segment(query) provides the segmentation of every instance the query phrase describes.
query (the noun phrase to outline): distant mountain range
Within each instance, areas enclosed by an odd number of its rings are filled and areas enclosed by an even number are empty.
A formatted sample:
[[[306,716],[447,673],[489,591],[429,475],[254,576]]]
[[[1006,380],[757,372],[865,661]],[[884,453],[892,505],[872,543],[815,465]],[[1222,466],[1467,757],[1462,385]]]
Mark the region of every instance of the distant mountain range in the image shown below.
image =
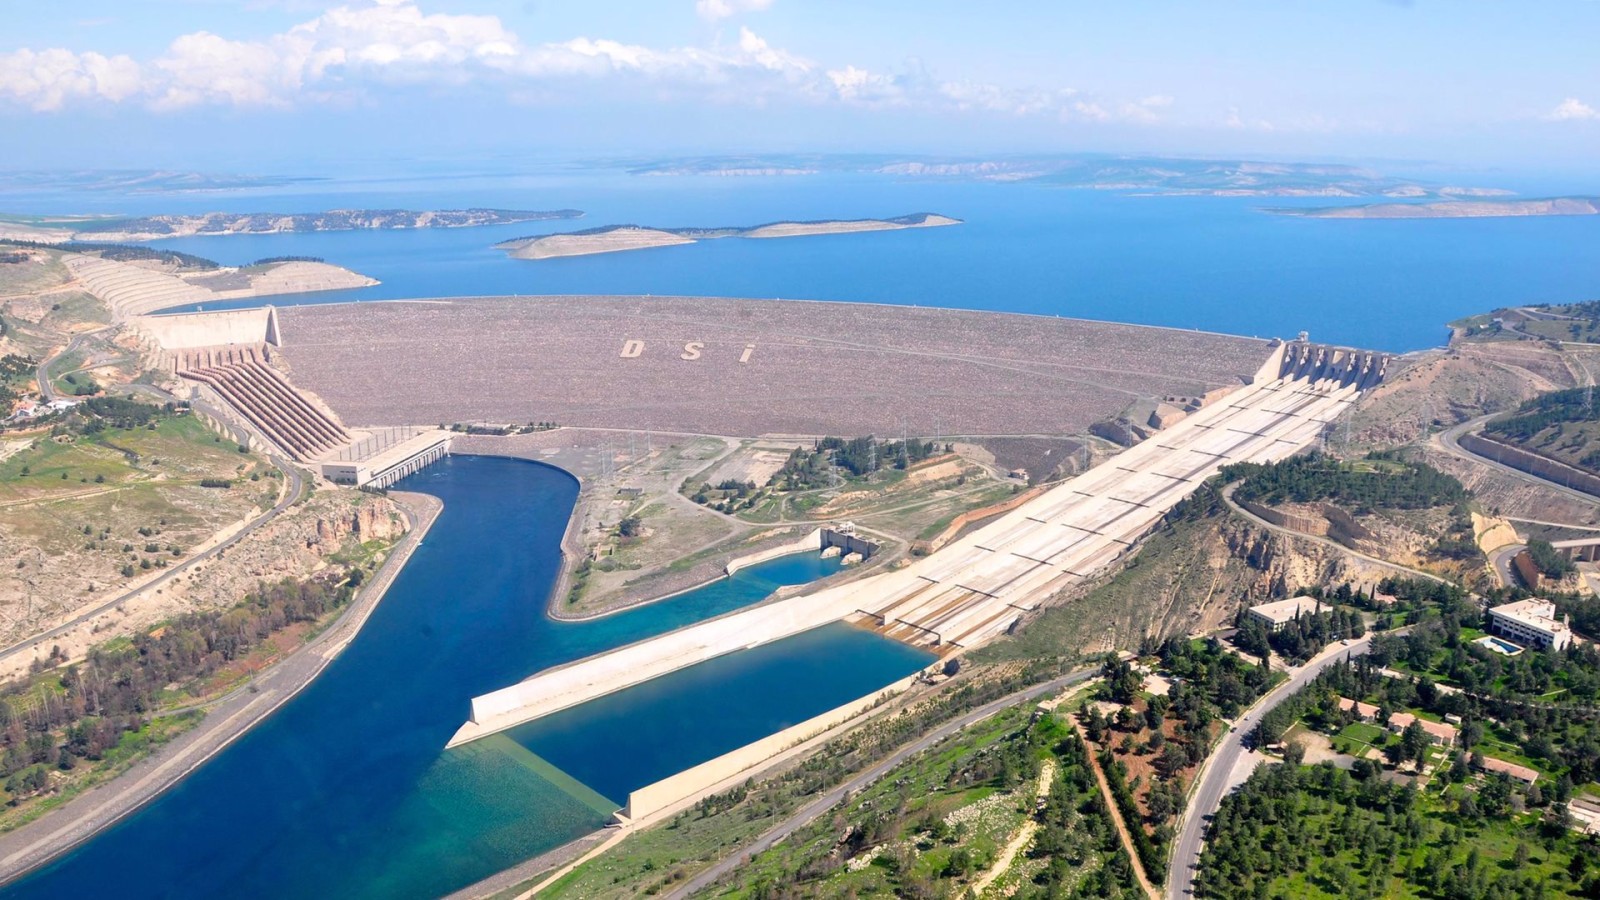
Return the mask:
[[[1427,203],[1389,203],[1309,208],[1276,208],[1264,210],[1271,213],[1311,218],[1366,219],[1470,218],[1491,217],[1576,216],[1600,214],[1600,197],[1570,196],[1550,198],[1503,200],[1456,200]]]
[[[1436,198],[1502,196],[1512,192],[1491,188],[1445,186],[1387,176],[1359,166],[1336,164],[1086,155],[1053,155],[957,158],[875,155],[781,154],[769,155],[610,160],[603,162],[642,176],[801,176],[831,173],[862,173],[894,177],[1041,183],[1065,187],[1124,191],[1145,194],[1262,197],[1353,197]]]
[[[106,242],[133,242],[199,235],[258,234],[355,230],[386,230],[471,227],[581,217],[583,211],[572,209],[537,211],[474,208],[457,210],[418,211],[404,210],[334,210],[312,213],[211,213],[192,215],[162,215],[128,218],[35,219],[25,222],[36,230],[43,229],[49,239]]]

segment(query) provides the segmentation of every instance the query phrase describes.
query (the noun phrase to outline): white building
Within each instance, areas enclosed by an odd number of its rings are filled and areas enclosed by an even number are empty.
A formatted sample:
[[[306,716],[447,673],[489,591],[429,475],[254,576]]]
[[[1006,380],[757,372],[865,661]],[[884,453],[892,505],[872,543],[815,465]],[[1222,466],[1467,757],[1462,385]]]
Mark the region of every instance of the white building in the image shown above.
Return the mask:
[[[1556,609],[1551,601],[1528,599],[1491,608],[1489,612],[1492,630],[1499,635],[1529,646],[1559,650],[1565,649],[1571,643],[1572,633],[1568,624],[1556,618]]]
[[[1318,611],[1319,601],[1315,598],[1303,595],[1250,607],[1248,611],[1248,618],[1260,623],[1271,631],[1276,631],[1293,621],[1300,615],[1310,615]]]

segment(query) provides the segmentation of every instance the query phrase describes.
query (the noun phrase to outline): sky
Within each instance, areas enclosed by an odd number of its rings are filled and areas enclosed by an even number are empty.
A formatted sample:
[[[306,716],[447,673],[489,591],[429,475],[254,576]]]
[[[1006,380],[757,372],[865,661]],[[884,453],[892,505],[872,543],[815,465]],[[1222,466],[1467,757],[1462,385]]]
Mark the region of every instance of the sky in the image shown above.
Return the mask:
[[[812,151],[963,155],[1096,152],[1309,159],[1424,161],[1466,167],[1590,172],[1600,164],[1600,3],[1595,0],[1303,0],[1129,0],[1125,2],[908,0],[77,0],[69,4],[0,0],[0,167],[122,166],[282,168],[300,161]]]

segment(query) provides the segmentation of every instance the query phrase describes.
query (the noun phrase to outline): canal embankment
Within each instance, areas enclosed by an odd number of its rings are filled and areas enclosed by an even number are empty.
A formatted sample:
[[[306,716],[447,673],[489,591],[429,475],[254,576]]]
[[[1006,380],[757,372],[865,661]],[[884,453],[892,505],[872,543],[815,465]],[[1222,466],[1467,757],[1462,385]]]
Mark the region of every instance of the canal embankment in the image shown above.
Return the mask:
[[[206,707],[202,722],[110,781],[76,797],[44,815],[0,837],[0,882],[8,881],[57,858],[143,806],[207,762],[306,688],[352,642],[442,511],[443,503],[431,495],[392,491],[390,495],[408,521],[408,530],[380,567],[333,623],[296,651]]]

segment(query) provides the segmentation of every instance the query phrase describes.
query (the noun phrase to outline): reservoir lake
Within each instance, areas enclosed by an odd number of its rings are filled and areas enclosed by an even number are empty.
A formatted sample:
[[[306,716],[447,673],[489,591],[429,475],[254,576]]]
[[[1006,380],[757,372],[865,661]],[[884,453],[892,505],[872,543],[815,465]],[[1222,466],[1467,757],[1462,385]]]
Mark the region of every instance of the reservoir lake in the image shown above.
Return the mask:
[[[1354,204],[1364,199],[1165,196],[1020,184],[839,175],[780,177],[633,176],[613,171],[562,171],[515,176],[441,173],[429,178],[336,180],[271,189],[194,194],[19,194],[0,198],[7,212],[306,212],[334,208],[581,208],[584,218],[476,228],[191,237],[156,242],[232,265],[282,255],[316,256],[380,279],[373,288],[277,298],[279,305],[335,301],[529,294],[648,294],[859,301],[1069,316],[1287,339],[1307,330],[1314,340],[1399,352],[1442,345],[1449,320],[1507,305],[1594,299],[1600,282],[1600,216],[1390,220],[1330,220],[1266,214],[1260,208]],[[516,237],[628,223],[665,227],[751,225],[780,220],[887,217],[933,211],[965,220],[953,227],[764,240],[726,239],[648,250],[536,261],[510,259],[493,244]],[[1593,186],[1518,182],[1502,173],[1458,177],[1544,196]],[[255,306],[254,299],[209,307]]]
[[[632,790],[866,694],[928,665],[931,655],[841,623],[729,655],[448,752],[443,746],[468,714],[470,697],[516,682],[534,672],[749,605],[781,585],[809,582],[837,570],[838,560],[803,554],[780,558],[670,599],[588,622],[562,623],[546,617],[545,605],[560,568],[559,543],[578,488],[573,478],[554,468],[521,460],[457,455],[403,481],[397,488],[435,494],[445,509],[352,644],[301,694],[156,800],[54,863],[0,890],[0,897],[431,897],[450,892],[604,825]]]

